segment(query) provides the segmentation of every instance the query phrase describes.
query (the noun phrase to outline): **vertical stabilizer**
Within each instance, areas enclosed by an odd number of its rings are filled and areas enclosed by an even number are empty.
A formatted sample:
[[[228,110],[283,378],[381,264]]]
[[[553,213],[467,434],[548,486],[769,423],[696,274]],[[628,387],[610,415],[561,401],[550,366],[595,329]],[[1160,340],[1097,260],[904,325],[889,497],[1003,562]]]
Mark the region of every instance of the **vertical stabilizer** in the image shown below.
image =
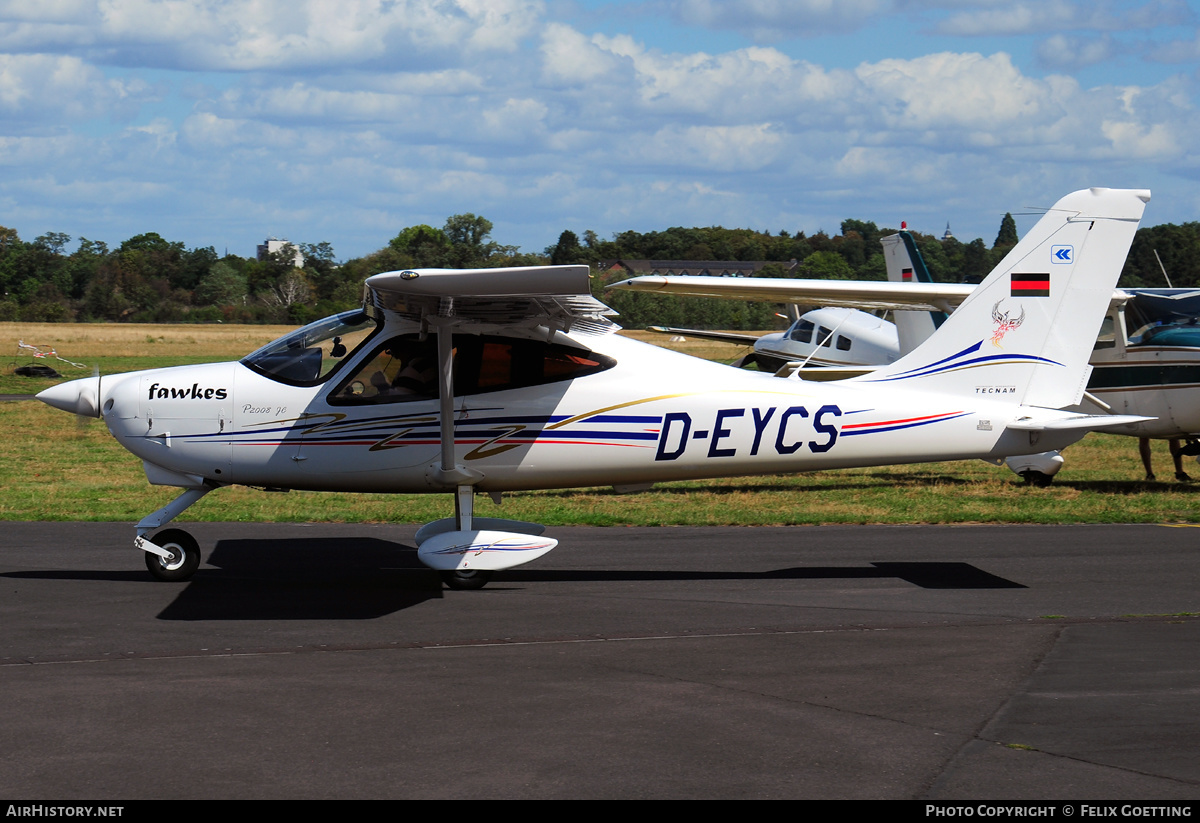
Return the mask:
[[[887,277],[890,282],[914,283],[918,282],[929,283],[933,281],[911,235],[907,230],[880,239],[883,248]],[[901,356],[908,354],[932,335],[949,316],[943,312],[894,310],[892,314],[896,326]]]
[[[1146,191],[1093,188],[1072,193],[1058,201],[926,342],[899,360],[855,381],[894,384],[898,387],[975,396],[1049,408],[1061,408],[1080,402],[1090,370],[1088,359],[1150,193]]]

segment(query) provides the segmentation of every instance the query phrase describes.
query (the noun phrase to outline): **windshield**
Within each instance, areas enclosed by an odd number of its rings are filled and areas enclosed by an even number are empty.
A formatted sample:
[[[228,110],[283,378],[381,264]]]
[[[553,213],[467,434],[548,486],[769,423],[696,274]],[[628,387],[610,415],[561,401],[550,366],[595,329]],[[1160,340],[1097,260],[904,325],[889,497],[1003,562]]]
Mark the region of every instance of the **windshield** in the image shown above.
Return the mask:
[[[379,323],[362,310],[351,310],[310,324],[270,343],[242,359],[241,363],[261,374],[288,384],[305,386],[316,385],[324,381],[379,329]]]
[[[1135,334],[1130,336],[1130,346],[1136,346],[1140,345],[1164,347],[1180,347],[1193,348],[1200,347],[1200,328],[1195,317],[1184,321],[1169,323],[1153,323],[1142,327]]]

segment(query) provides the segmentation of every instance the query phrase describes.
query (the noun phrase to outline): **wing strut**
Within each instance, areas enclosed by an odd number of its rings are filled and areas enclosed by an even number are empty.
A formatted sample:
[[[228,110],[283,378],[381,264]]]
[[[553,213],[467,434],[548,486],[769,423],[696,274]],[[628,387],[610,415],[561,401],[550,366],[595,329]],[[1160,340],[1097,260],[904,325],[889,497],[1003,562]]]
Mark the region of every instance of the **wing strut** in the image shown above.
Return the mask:
[[[457,463],[455,449],[454,376],[454,354],[453,341],[454,321],[450,318],[427,317],[427,322],[436,326],[437,343],[441,454],[439,465],[431,470],[432,477],[440,484],[455,487],[455,517],[457,530],[470,530],[473,511],[474,484],[483,478],[483,474]]]

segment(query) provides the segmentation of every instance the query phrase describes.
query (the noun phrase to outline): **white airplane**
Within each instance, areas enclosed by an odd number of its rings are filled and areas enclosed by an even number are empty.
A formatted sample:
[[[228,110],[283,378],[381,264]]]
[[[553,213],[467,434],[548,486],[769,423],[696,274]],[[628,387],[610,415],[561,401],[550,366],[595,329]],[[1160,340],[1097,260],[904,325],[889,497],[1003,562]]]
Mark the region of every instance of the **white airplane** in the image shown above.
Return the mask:
[[[896,325],[878,316],[852,308],[828,307],[811,310],[797,317],[786,330],[760,336],[670,327],[651,326],[650,331],[683,335],[751,346],[751,353],[730,365],[741,367],[753,363],[761,371],[777,371],[790,362],[799,361],[814,367],[871,367],[892,362],[900,357],[900,348]]]
[[[1200,331],[1200,289],[1115,289],[1099,336],[1089,359],[1093,369],[1079,411],[1127,413],[1144,417],[1143,422],[1114,432],[1135,437],[1189,440],[1182,453],[1192,456],[1200,455]],[[806,303],[821,301],[840,305],[891,309],[896,320],[897,352],[902,355],[916,347],[977,287],[970,284],[934,284],[910,233],[902,232],[882,238],[889,282],[693,277],[640,277],[614,284],[610,288],[673,294]],[[1044,486],[1064,464],[1061,455],[1052,451],[1006,458],[1009,468],[1030,482]],[[848,364],[835,364],[841,367],[808,369],[802,375],[807,379],[834,379],[859,372]],[[812,347],[785,343],[772,353],[793,363],[806,361]],[[1022,323],[1021,313],[1007,312],[997,304],[994,321],[999,331]],[[1054,250],[1052,266],[1067,265],[1073,252],[1064,246]],[[774,361],[766,361],[772,368],[782,368]]]
[[[169,368],[71,381],[45,390],[38,399],[65,411],[101,418],[118,441],[142,461],[150,483],[183,488],[177,499],[138,522],[135,541],[157,579],[185,580],[201,562],[198,542],[181,529],[155,531],[215,489],[234,484],[280,489],[453,494],[456,515],[424,526],[416,534],[418,557],[456,588],[478,588],[493,572],[533,560],[558,544],[537,524],[473,516],[475,494],[598,485],[635,490],[663,481],[972,458],[994,460],[1040,448],[1062,449],[1091,430],[1140,423],[1141,416],[1086,415],[1061,410],[1080,400],[1088,370],[1088,355],[1150,192],[1093,188],[1067,195],[1046,215],[932,337],[907,356],[858,379],[819,384],[733,369],[613,335],[610,310],[590,296],[587,266],[389,272],[368,278],[364,307],[305,326],[236,362]],[[998,337],[995,305],[1025,320]],[[1054,264],[1054,249],[1072,248],[1070,264]],[[1027,287],[1030,272],[1041,278],[1038,290]]]

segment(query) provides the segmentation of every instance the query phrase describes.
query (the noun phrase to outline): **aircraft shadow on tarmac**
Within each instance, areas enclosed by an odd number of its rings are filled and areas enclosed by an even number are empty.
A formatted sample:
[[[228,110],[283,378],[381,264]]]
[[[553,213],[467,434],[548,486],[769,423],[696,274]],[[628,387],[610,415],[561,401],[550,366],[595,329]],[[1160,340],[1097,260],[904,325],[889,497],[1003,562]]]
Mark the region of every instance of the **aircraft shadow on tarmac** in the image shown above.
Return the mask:
[[[418,562],[415,547],[374,538],[341,538],[220,540],[202,568],[157,617],[166,620],[231,620],[374,619],[444,596],[440,576]],[[899,579],[925,589],[973,589],[1026,588],[1019,584],[961,562],[873,562],[870,567],[832,566],[793,567],[762,571],[623,570],[547,570],[520,568],[497,573],[486,589],[468,596],[486,596],[525,582],[667,582],[739,580],[839,580]],[[154,586],[163,586],[143,572],[49,571],[5,573],[0,577],[21,578],[138,581]]]
[[[271,619],[372,619],[444,596],[439,575],[418,562],[415,547],[372,538],[333,539],[316,538],[299,540],[223,540],[218,543],[207,562],[222,571],[202,571],[158,617],[170,620]],[[857,579],[899,578],[922,588],[1025,588],[1021,585],[990,574],[965,563],[878,562],[869,567],[797,567],[758,572],[719,571],[547,570],[520,568],[498,573],[486,590],[475,594],[485,596],[515,584],[538,582],[579,582],[744,580]]]

